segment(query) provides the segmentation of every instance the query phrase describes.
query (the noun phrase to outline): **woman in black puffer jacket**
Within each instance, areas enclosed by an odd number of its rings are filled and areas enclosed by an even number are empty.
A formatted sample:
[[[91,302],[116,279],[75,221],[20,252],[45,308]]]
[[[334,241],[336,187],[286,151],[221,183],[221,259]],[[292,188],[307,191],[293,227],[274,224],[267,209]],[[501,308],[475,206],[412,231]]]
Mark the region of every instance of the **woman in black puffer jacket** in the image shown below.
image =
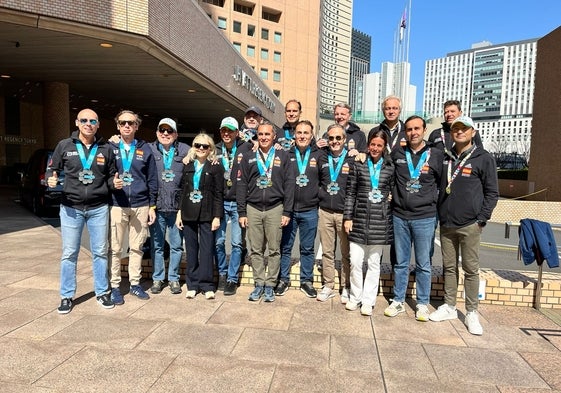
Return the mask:
[[[355,311],[361,303],[361,314],[370,316],[375,303],[379,287],[380,265],[383,246],[388,245],[393,241],[393,230],[390,197],[394,182],[394,167],[390,157],[386,155],[387,135],[383,130],[371,134],[368,143],[368,153],[364,162],[355,161],[351,168],[347,183],[344,216],[344,226],[349,238],[350,246],[351,271],[350,276],[350,299],[346,306],[347,311]],[[369,267],[363,280],[363,263],[365,259]]]

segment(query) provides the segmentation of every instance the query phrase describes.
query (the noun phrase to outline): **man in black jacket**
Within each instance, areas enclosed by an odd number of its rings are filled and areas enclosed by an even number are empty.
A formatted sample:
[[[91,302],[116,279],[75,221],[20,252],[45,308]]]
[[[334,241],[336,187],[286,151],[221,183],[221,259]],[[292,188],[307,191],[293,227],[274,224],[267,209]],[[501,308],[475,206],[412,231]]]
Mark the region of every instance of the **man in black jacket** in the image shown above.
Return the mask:
[[[273,145],[275,138],[275,133],[273,125],[267,121],[258,126],[257,135],[259,147],[256,152],[250,151],[244,154],[240,166],[238,173],[236,196],[238,208],[239,222],[242,228],[247,228],[247,234],[250,245],[250,256],[254,279],[255,287],[249,297],[249,301],[259,301],[263,295],[266,303],[275,301],[274,287],[277,282],[280,264],[280,244],[282,233],[282,227],[288,225],[292,211],[294,198],[295,180],[289,166],[289,155],[283,151],[276,151]],[[267,247],[269,251],[267,269],[266,273],[263,253]]]
[[[349,156],[353,157],[360,153],[365,153],[367,148],[366,137],[365,133],[354,123],[350,121],[352,114],[352,109],[348,104],[340,103],[334,106],[334,117],[335,123],[339,124],[342,127],[346,134],[346,138],[345,147],[348,151]],[[322,148],[327,146],[327,141],[322,142],[318,141],[318,147]]]
[[[383,130],[387,134],[389,142],[387,146],[388,153],[390,153],[399,147],[405,147],[406,143],[405,130],[404,123],[399,119],[401,112],[401,98],[394,96],[387,96],[382,102],[381,107],[384,117],[383,123],[371,129],[368,136],[368,140],[371,139],[371,135],[379,130]]]
[[[495,161],[490,154],[481,147],[473,143],[475,131],[472,119],[466,116],[461,116],[452,121],[450,134],[454,143],[450,156],[447,156],[443,166],[443,176],[438,210],[440,223],[440,234],[445,286],[444,304],[429,316],[431,321],[443,321],[457,318],[456,304],[458,281],[458,264],[457,255],[461,252],[461,261],[464,274],[465,301],[466,311],[465,323],[470,334],[480,335],[484,332],[478,318],[479,264],[479,252],[480,234],[498,201],[498,184]]]
[[[75,123],[78,128],[70,137],[59,142],[54,152],[46,174],[49,187],[56,187],[58,180],[58,172],[65,171],[65,179],[60,210],[62,245],[60,280],[61,303],[57,313],[68,314],[73,306],[72,301],[76,291],[76,271],[82,233],[84,225],[89,229],[93,267],[94,289],[97,301],[102,307],[107,309],[115,307],[109,295],[108,264],[108,226],[110,189],[123,187],[115,184],[117,171],[115,164],[115,158],[109,145],[97,133],[99,122],[97,114],[92,109],[84,109],[79,112]]]

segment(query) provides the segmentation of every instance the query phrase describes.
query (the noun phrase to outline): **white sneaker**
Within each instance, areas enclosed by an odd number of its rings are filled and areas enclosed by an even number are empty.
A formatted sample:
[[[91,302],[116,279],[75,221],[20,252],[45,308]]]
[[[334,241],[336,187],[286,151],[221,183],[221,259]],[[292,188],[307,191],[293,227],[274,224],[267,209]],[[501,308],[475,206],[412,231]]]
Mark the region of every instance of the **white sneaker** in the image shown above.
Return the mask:
[[[447,320],[457,319],[458,317],[456,307],[445,304],[443,304],[434,312],[430,313],[429,317],[430,321],[439,322]]]
[[[349,289],[347,288],[343,288],[340,296],[340,300],[341,304],[347,304],[349,300]]]
[[[420,304],[416,306],[416,312],[415,316],[417,321],[426,322],[430,321],[429,320],[429,315],[430,313],[427,305],[421,304]]]
[[[316,298],[319,301],[324,302],[331,298],[335,296],[335,292],[331,288],[324,286],[318,294]]]
[[[392,300],[392,302],[384,311],[384,315],[390,317],[394,317],[401,313],[405,313],[405,308],[403,303]]]
[[[477,311],[469,311],[471,312],[467,312],[465,319],[465,323],[468,329],[468,332],[474,335],[482,335],[483,333],[483,329],[479,321],[478,315]]]
[[[370,316],[372,315],[373,307],[369,305],[365,305],[363,304],[360,309],[361,316],[362,315],[366,316]]]
[[[206,291],[205,294],[205,299],[209,300],[214,299],[215,299],[215,292],[213,291]]]
[[[349,311],[354,311],[358,309],[358,304],[350,301],[348,301],[345,306],[345,309]]]
[[[186,298],[190,299],[194,299],[196,295],[196,291],[194,290],[188,290],[186,293]]]

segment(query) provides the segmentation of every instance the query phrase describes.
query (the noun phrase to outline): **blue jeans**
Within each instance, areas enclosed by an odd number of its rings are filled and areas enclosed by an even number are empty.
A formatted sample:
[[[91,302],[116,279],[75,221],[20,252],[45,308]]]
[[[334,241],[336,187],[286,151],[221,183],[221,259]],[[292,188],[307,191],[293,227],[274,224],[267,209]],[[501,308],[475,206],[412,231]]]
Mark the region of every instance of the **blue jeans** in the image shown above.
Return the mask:
[[[314,209],[302,212],[294,212],[288,225],[283,228],[281,243],[280,280],[288,283],[290,280],[291,256],[297,230],[299,229],[300,251],[300,283],[308,282],[313,283],[313,270],[315,258],[314,250],[314,246],[318,223],[318,210]]]
[[[404,302],[409,278],[409,264],[411,256],[411,247],[413,246],[415,250],[415,256],[416,266],[415,271],[417,304],[426,305],[429,303],[431,286],[431,261],[430,256],[432,244],[434,236],[436,216],[428,218],[409,220],[402,219],[394,215],[393,217],[394,233],[394,245],[396,252],[396,263],[394,267],[394,271],[395,279],[393,292],[395,301]]]
[[[153,266],[153,272],[152,279],[162,281],[165,279],[164,248],[167,233],[170,250],[168,273],[168,281],[179,281],[179,267],[181,262],[183,250],[183,236],[182,231],[177,228],[175,224],[176,216],[177,212],[162,212],[156,211],[156,222],[149,226],[151,246],[151,255]]]
[[[224,216],[221,220],[220,227],[215,233],[216,243],[216,257],[217,267],[219,275],[227,275],[227,281],[231,282],[238,283],[238,271],[240,266],[242,253],[242,231],[238,221],[239,217],[237,209],[237,201],[224,201]],[[231,253],[229,261],[229,266],[226,262],[226,232],[227,224],[230,219],[231,243]]]
[[[99,296],[108,293],[109,288],[108,267],[108,244],[109,210],[108,205],[85,211],[62,205],[60,205],[60,215],[62,242],[62,250],[60,274],[60,297],[65,298],[74,298],[76,291],[76,274],[77,262],[80,249],[82,233],[85,224],[89,232],[91,253],[93,258],[94,295]]]

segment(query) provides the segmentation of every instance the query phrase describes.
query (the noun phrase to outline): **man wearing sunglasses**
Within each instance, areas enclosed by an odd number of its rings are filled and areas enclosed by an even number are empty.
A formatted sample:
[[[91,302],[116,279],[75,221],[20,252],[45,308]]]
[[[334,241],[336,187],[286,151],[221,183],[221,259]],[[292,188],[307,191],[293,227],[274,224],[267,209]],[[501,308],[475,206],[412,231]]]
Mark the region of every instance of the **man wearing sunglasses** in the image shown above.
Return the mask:
[[[94,289],[97,302],[104,308],[109,309],[114,307],[109,294],[107,249],[108,245],[108,226],[110,190],[123,186],[114,177],[117,171],[112,148],[97,133],[99,122],[97,114],[92,109],[84,109],[79,112],[75,123],[78,128],[70,137],[59,142],[53,154],[46,174],[49,187],[56,187],[60,171],[66,172],[60,209],[60,216],[62,240],[62,253],[60,265],[60,290],[61,302],[57,313],[66,314],[71,311],[76,290],[76,270],[83,227],[88,227],[92,258]]]
[[[158,173],[152,150],[148,144],[135,138],[136,133],[141,123],[141,118],[135,113],[129,110],[123,110],[114,118],[121,138],[118,143],[111,142],[116,159],[119,182],[123,187],[113,192],[110,216],[111,238],[111,299],[117,305],[124,305],[124,299],[120,290],[121,276],[121,255],[124,250],[124,236],[128,233],[129,254],[128,271],[130,286],[129,293],[142,300],[148,300],[149,296],[140,285],[143,252],[142,248],[148,236],[148,226],[154,223],[156,218],[156,201],[158,190]]]
[[[156,205],[156,219],[153,225],[149,225],[151,246],[151,255],[153,268],[151,293],[157,294],[162,291],[166,274],[164,261],[165,257],[164,249],[166,236],[169,243],[168,285],[172,294],[181,294],[181,287],[179,281],[179,267],[183,252],[183,238],[182,231],[177,228],[175,224],[176,216],[179,209],[179,199],[181,192],[181,181],[184,166],[182,160],[187,154],[190,148],[187,144],[177,141],[178,135],[176,122],[170,118],[164,118],[159,121],[156,133],[156,141],[149,144],[155,159],[158,176],[158,193]]]

